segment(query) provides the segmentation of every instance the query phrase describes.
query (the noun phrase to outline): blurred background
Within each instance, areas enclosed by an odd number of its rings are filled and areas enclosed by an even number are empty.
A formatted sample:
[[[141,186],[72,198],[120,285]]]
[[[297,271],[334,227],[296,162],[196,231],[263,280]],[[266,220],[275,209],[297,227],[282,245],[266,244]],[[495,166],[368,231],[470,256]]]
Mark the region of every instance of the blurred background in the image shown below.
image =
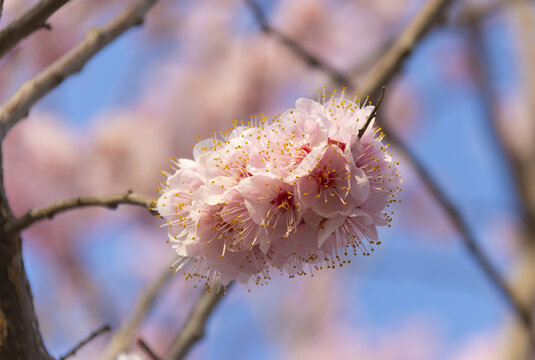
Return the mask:
[[[191,157],[191,146],[197,137],[208,137],[213,129],[226,129],[233,120],[247,120],[250,114],[276,115],[293,106],[298,97],[309,97],[331,81],[325,73],[304,63],[292,50],[262,30],[244,0],[160,1],[147,17],[143,26],[125,34],[97,55],[80,74],[69,79],[33,108],[31,115],[12,130],[3,145],[7,195],[16,215],[67,197],[132,191],[154,197],[169,157]],[[188,359],[528,359],[526,352],[518,351],[519,334],[512,310],[474,262],[442,209],[434,202],[407,159],[397,155],[405,182],[391,227],[378,229],[383,243],[370,257],[356,257],[350,265],[308,278],[289,279],[275,276],[269,285],[250,289],[237,285],[223,299],[208,322],[206,337],[188,354]],[[523,180],[524,169],[533,163],[535,94],[535,9],[533,1],[477,1],[456,1],[441,21],[417,46],[387,90],[380,117],[404,139],[462,213],[490,259],[516,288],[527,290],[526,301],[533,307],[530,289],[535,286],[535,272],[521,264],[535,262],[529,251],[533,224],[527,215],[529,182]],[[54,357],[63,354],[97,327],[108,323],[115,329],[130,313],[139,294],[174,260],[165,229],[158,229],[159,220],[142,209],[123,206],[116,210],[80,209],[34,225],[24,232],[24,257],[46,346]],[[270,25],[340,72],[352,73],[357,85],[426,1],[419,0],[257,0]],[[75,0],[50,17],[51,30],[41,30],[23,42],[0,63],[0,100],[5,101],[24,82],[78,43],[90,27],[107,22],[129,2],[122,0]],[[168,282],[138,334],[157,352],[164,354],[179,332],[200,290],[176,276]],[[36,1],[5,0],[1,26],[18,16]],[[107,333],[82,349],[75,359],[96,359],[111,336]],[[130,351],[145,356],[134,345]]]

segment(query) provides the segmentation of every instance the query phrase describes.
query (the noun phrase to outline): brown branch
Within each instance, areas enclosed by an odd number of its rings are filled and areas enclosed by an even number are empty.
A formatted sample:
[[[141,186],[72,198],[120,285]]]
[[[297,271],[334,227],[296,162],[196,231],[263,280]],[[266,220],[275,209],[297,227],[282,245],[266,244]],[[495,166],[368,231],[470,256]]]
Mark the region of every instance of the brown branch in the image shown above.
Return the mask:
[[[533,185],[533,181],[526,181],[526,173],[533,169],[532,161],[523,162],[526,153],[518,154],[510,147],[501,134],[499,127],[498,106],[499,102],[495,93],[489,61],[486,51],[480,21],[485,17],[473,16],[465,24],[469,33],[467,47],[472,60],[474,70],[472,72],[476,89],[476,93],[480,94],[481,106],[485,117],[488,121],[490,134],[498,150],[502,154],[514,182],[513,188],[516,191],[524,227],[521,237],[522,243],[521,255],[516,259],[511,286],[516,296],[523,307],[527,309],[532,308],[535,300],[535,285],[533,277],[535,273],[535,252],[533,241],[535,237],[533,203],[530,203],[528,193]],[[510,333],[505,350],[504,358],[511,359],[532,359],[535,343],[519,324],[514,324],[510,329]]]
[[[405,59],[409,56],[422,38],[445,17],[445,13],[452,0],[431,0],[424,3],[420,11],[410,23],[403,31],[400,36],[381,58],[368,74],[359,88],[360,93],[371,96],[375,95],[379,90],[383,86],[395,76],[403,64]]]
[[[367,74],[381,56],[393,45],[394,41],[397,37],[393,37],[387,39],[375,49],[365,55],[365,57],[358,62],[355,63],[347,72],[347,76],[352,82],[352,79],[356,79],[363,75]]]
[[[386,132],[390,142],[399,149],[410,161],[414,169],[428,189],[435,200],[442,208],[461,236],[464,245],[490,281],[510,305],[518,318],[529,332],[531,332],[532,326],[532,319],[530,313],[520,302],[513,293],[509,286],[478,244],[466,221],[459,210],[448,197],[445,192],[441,189],[425,166],[418,158],[401,140],[393,131]],[[531,339],[535,342],[535,339]]]
[[[148,355],[151,360],[160,360],[160,356],[159,358],[155,353],[149,346],[142,338],[138,338],[136,341],[137,345]]]
[[[270,26],[263,11],[262,10],[255,0],[244,0],[250,9],[263,32],[275,38],[293,51],[296,56],[297,56],[310,66],[318,69],[329,75],[338,86],[351,86],[351,80],[346,76],[328,64],[306,50],[294,40]]]
[[[499,0],[488,3],[484,3],[477,5],[470,5],[468,2],[452,22],[453,25],[462,27],[466,26],[470,27],[496,15],[498,15],[504,12],[504,10],[509,10],[513,9],[517,6],[522,6],[534,0]]]
[[[77,354],[75,353],[88,343],[103,333],[111,330],[111,327],[109,325],[105,325],[91,333],[88,337],[79,342],[75,347],[66,354],[60,357],[59,360],[64,360]]]
[[[14,218],[5,194],[0,152],[0,289],[0,359],[51,359],[44,345],[40,332],[30,287],[26,274],[22,254],[22,241],[18,232],[6,232],[4,228],[7,223],[11,223]],[[22,85],[12,98],[0,108],[0,133],[3,138],[11,126],[28,114],[31,107],[35,102],[73,73],[80,71],[86,62],[101,49],[132,26],[139,24],[146,12],[157,0],[139,0],[131,7],[100,29],[90,30],[82,43],[46,69],[34,79]]]
[[[191,311],[182,330],[174,340],[166,358],[172,360],[180,360],[184,358],[193,345],[203,338],[205,334],[205,330],[208,319],[225,294],[231,287],[234,283],[230,283],[225,290],[221,290],[216,294],[209,292],[205,289],[201,294]]]
[[[460,234],[464,245],[490,281],[510,305],[518,318],[530,334],[532,330],[532,319],[529,312],[519,301],[509,286],[479,246],[466,221],[453,203],[438,185],[424,165],[395,132],[383,122],[381,124],[391,143],[398,148],[398,151],[408,158],[419,176],[431,193],[435,200],[443,209]],[[414,20],[401,35],[399,39],[394,45],[383,57],[367,77],[362,86],[364,94],[373,94],[385,83],[392,79],[416,44],[431,27],[435,23],[441,18],[451,1],[447,0],[436,0],[426,3],[421,11]],[[532,336],[531,340],[535,342]]]
[[[4,0],[0,0],[0,19],[1,19],[3,12],[3,10]]]
[[[371,113],[367,118],[367,120],[364,126],[359,130],[358,134],[358,138],[361,139],[364,134],[371,123],[371,122],[376,115],[379,108],[384,98],[386,87],[384,86],[383,85],[381,94],[374,108]]]
[[[22,40],[37,30],[45,26],[47,19],[70,0],[41,0],[18,18],[14,20],[2,30],[0,32],[0,58],[16,46]],[[1,12],[1,4],[0,2],[0,14]]]
[[[59,201],[46,207],[39,209],[31,209],[22,216],[7,223],[5,226],[5,232],[19,232],[30,226],[36,222],[45,219],[51,219],[57,214],[70,210],[85,207],[104,207],[112,209],[116,209],[121,204],[126,204],[144,207],[148,209],[153,214],[157,214],[152,210],[153,202],[152,198],[134,193],[129,190],[123,194],[103,196],[96,196],[78,197]]]
[[[14,218],[5,193],[3,167],[3,158],[0,143],[0,290],[0,337],[0,359],[35,359],[52,360],[45,347],[40,331],[29,282],[25,270],[22,254],[22,240],[19,233],[6,233],[3,229],[4,224]]]
[[[123,322],[115,333],[102,354],[99,359],[106,360],[113,360],[121,353],[125,352],[133,342],[140,326],[143,321],[153,307],[156,300],[159,295],[172,276],[172,272],[167,265],[160,275],[141,293],[133,310],[130,316]]]
[[[24,83],[17,91],[0,109],[0,139],[3,139],[12,126],[28,115],[32,106],[40,99],[70,76],[81,71],[87,62],[102,49],[130,28],[142,24],[144,17],[157,0],[136,0],[134,4],[103,26],[99,28],[92,28],[87,32],[83,41],[52,64],[34,78]]]
[[[532,322],[530,314],[514,295],[510,288],[476,242],[475,238],[460,212],[439,187],[425,166],[394,131],[388,128],[387,124],[380,122],[391,143],[397,147],[398,151],[408,159],[432,195],[448,216],[460,234],[466,248],[491,282],[511,306],[522,324],[531,332]],[[373,95],[396,75],[406,59],[424,36],[445,17],[445,13],[452,0],[431,0],[426,3],[393,45],[381,58],[365,79],[360,88],[363,94]],[[288,47],[297,53],[301,52],[299,44],[292,43]],[[321,66],[316,66],[320,70],[325,67]],[[308,64],[315,66],[313,62]]]

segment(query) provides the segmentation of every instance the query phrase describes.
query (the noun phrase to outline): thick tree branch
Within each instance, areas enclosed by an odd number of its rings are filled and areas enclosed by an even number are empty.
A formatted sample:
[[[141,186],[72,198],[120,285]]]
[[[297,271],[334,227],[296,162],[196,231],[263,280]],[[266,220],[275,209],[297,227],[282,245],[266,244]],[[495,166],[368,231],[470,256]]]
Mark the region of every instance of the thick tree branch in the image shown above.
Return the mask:
[[[109,325],[105,325],[92,332],[88,337],[84,339],[74,346],[74,348],[72,349],[67,353],[59,358],[59,360],[63,360],[67,359],[72,356],[76,355],[77,350],[78,351],[84,346],[103,333],[111,330],[110,326]]]
[[[89,29],[81,43],[56,61],[34,78],[24,83],[18,90],[0,109],[0,139],[3,139],[12,126],[28,115],[32,106],[40,99],[70,76],[81,71],[87,62],[102,49],[130,28],[142,24],[144,17],[157,0],[136,0],[134,4],[102,27]]]
[[[31,34],[44,26],[48,18],[69,1],[70,0],[41,0],[31,8],[18,18],[14,20],[2,30],[0,32],[0,58],[15,47],[18,43]],[[3,2],[2,0],[0,3],[0,13]]]
[[[118,355],[127,351],[133,342],[142,322],[153,307],[156,300],[172,276],[172,272],[169,267],[165,267],[161,274],[141,293],[131,315],[120,325],[119,329],[115,332],[103,353],[99,359],[104,360],[115,360]]]
[[[6,233],[3,228],[5,223],[14,219],[5,194],[3,173],[2,154],[0,150],[0,290],[0,359],[41,359],[52,360],[45,347],[41,336],[33,302],[30,286],[25,272],[22,254],[22,241],[18,233]]]
[[[0,289],[0,355],[0,359],[51,359],[43,343],[34,307],[30,286],[25,272],[22,254],[22,241],[18,232],[5,232],[6,224],[14,222],[14,218],[5,194],[0,152]],[[81,70],[87,61],[101,49],[128,29],[133,26],[141,23],[145,14],[154,4],[157,0],[137,0],[131,7],[101,28],[90,30],[82,43],[46,69],[34,79],[22,85],[13,97],[0,108],[0,140],[4,138],[8,130],[18,121],[27,115],[32,105],[49,91],[56,87],[67,77]]]
[[[133,193],[132,191],[128,191],[123,194],[103,196],[96,196],[78,197],[59,201],[49,206],[39,209],[32,209],[20,217],[7,223],[5,227],[5,232],[19,232],[30,226],[36,222],[45,219],[52,219],[56,214],[70,210],[85,207],[104,207],[112,209],[116,208],[121,204],[126,204],[144,207],[148,209],[152,214],[156,214],[152,209],[153,203],[153,199],[149,197]]]
[[[204,337],[206,325],[208,319],[220,301],[233,284],[234,283],[230,283],[225,290],[220,289],[218,293],[209,292],[205,289],[201,294],[191,311],[182,330],[174,340],[166,358],[170,360],[179,360],[183,359],[194,344],[195,344]]]
[[[392,79],[397,73],[403,64],[405,59],[409,56],[422,38],[445,17],[446,10],[453,0],[431,0],[424,3],[423,7],[411,22],[403,31],[400,36],[379,60],[366,77],[363,82],[359,87],[359,91],[363,94],[371,96],[375,95],[380,89],[384,85]]]

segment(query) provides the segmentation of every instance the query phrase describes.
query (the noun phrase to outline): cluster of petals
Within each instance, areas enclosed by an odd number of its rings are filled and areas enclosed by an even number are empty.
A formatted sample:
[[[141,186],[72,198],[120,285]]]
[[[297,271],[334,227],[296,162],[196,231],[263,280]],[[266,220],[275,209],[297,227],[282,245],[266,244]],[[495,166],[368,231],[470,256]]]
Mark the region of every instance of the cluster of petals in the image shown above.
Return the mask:
[[[379,242],[376,226],[389,225],[391,212],[386,212],[400,188],[401,180],[396,163],[381,140],[384,134],[371,123],[361,137],[356,136],[372,114],[373,105],[361,106],[358,99],[345,99],[343,91],[339,97],[334,93],[328,100],[323,94],[318,100],[298,99],[296,107],[272,119],[254,117],[246,124],[236,122],[232,128],[197,143],[193,150],[193,159],[173,159],[175,173],[167,175],[166,185],[159,188],[161,195],[155,208],[166,221],[170,241],[179,258],[171,267],[187,279],[196,278],[210,288],[215,284],[225,285],[234,280],[244,283],[264,284],[274,271],[286,273],[290,276],[311,274],[324,268],[334,268],[349,262],[349,253],[368,255]]]

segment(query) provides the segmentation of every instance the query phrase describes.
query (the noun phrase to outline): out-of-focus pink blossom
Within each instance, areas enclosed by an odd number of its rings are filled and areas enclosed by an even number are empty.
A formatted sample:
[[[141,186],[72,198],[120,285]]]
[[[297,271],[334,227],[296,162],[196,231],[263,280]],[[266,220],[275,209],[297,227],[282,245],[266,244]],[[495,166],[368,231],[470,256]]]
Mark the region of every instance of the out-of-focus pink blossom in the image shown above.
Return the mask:
[[[357,133],[365,126],[374,106],[361,107],[359,99],[349,100],[334,93],[328,101],[323,93],[319,102],[303,99],[297,101],[296,108],[276,116],[270,124],[265,116],[240,124],[200,142],[193,148],[194,160],[172,160],[177,168],[174,174],[170,174],[157,204],[157,210],[167,222],[169,239],[180,258],[174,265],[177,272],[182,272],[186,279],[197,278],[209,288],[217,282],[225,285],[234,280],[259,283],[269,280],[271,267],[285,271],[289,276],[302,275],[347,262],[348,251],[368,255],[378,241],[376,226],[386,225],[392,220],[385,211],[400,188],[401,178],[391,155],[381,141],[382,133],[370,125],[359,139]]]

